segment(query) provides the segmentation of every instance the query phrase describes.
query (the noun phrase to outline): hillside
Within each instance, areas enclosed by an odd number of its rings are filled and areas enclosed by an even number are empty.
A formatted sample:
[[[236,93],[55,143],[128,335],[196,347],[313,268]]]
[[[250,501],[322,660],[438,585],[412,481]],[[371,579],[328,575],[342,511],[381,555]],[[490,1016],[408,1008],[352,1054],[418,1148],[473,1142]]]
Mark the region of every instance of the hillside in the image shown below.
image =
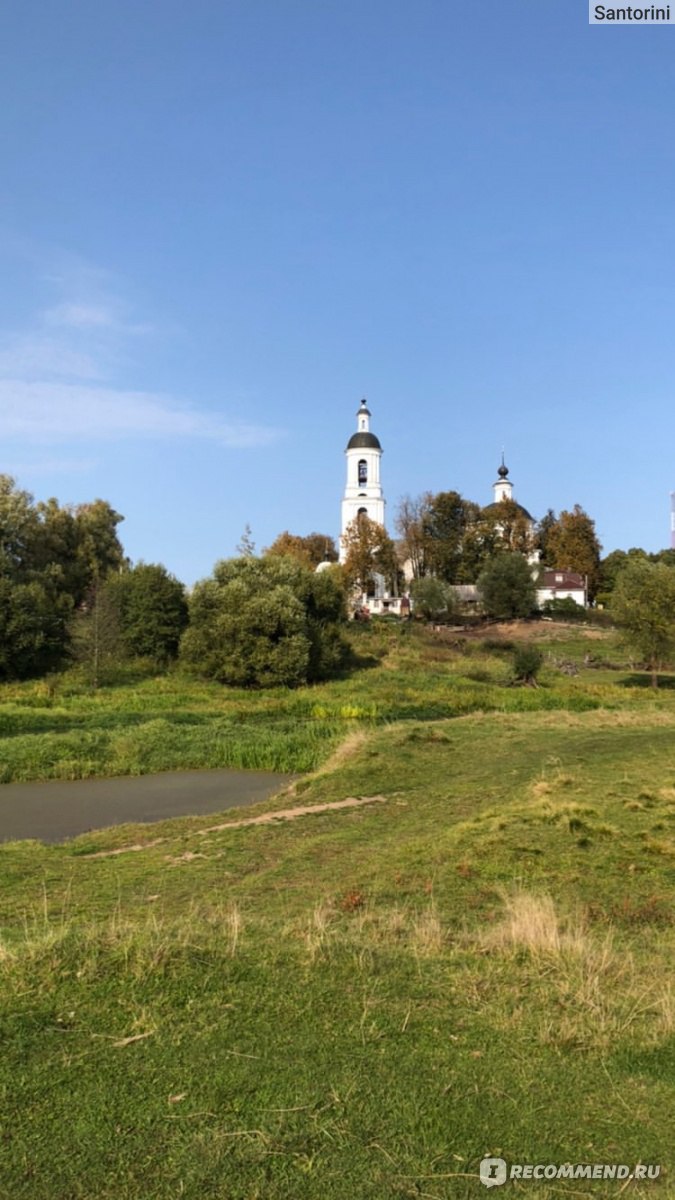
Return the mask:
[[[59,847],[27,842],[2,845],[3,1164],[0,1195],[23,1200],[161,1200],[168,1196],[238,1200],[366,1200],[479,1196],[478,1163],[487,1151],[515,1162],[661,1163],[661,1183],[629,1183],[626,1196],[670,1195],[675,1058],[674,950],[675,690],[667,685],[654,694],[624,660],[611,635],[561,627],[530,626],[548,656],[539,689],[509,687],[511,629],[471,638],[375,629],[358,634],[363,667],[348,679],[295,693],[231,694],[176,678],[131,680],[91,697],[70,681],[5,689],[5,778],[103,773],[112,763],[133,770],[155,769],[164,747],[166,766],[239,765],[246,746],[255,766],[314,771],[259,809],[92,833]],[[560,1181],[511,1185],[531,1197],[616,1196],[622,1184]],[[249,823],[259,813],[312,809],[269,822]]]

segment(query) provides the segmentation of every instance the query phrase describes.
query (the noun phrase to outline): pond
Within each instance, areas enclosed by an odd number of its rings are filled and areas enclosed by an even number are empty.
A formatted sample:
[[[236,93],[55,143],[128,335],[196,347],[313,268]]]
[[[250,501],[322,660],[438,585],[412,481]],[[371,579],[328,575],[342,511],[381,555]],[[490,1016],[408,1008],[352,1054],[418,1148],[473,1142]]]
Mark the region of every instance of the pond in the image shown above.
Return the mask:
[[[171,772],[131,777],[0,784],[0,840],[35,839],[47,842],[60,842],[91,830],[132,822],[152,822],[168,818],[215,813],[234,807],[252,805],[269,797],[295,777],[288,774],[223,769]]]

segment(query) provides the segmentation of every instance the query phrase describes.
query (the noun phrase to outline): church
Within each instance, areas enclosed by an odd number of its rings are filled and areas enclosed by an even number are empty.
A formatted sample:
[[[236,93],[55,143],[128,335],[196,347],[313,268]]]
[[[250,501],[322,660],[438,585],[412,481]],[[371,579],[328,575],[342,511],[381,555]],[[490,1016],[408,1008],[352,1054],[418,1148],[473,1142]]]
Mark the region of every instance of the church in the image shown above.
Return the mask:
[[[381,464],[383,450],[379,439],[370,427],[371,415],[366,399],[362,399],[357,412],[357,428],[348,441],[345,452],[347,461],[346,484],[341,507],[341,528],[339,562],[344,563],[347,553],[345,535],[352,522],[363,515],[385,528],[385,501],[382,483]],[[571,572],[559,573],[544,570],[537,595],[540,604],[549,599],[570,597],[583,607],[587,602],[585,582],[582,577]],[[362,603],[373,614],[389,613],[401,615],[410,613],[410,601],[407,595],[401,596],[389,592],[382,576],[376,574],[374,594],[361,597]],[[499,506],[505,499],[515,505],[528,526],[534,543],[536,522],[528,511],[514,500],[513,486],[503,455],[493,487],[493,501],[485,509],[486,513],[499,513]],[[458,589],[462,594],[462,601],[477,602],[479,598],[475,585],[465,585]],[[533,549],[527,557],[535,571],[539,563],[539,550]],[[413,574],[409,563],[403,563],[403,570],[406,586],[412,581]]]

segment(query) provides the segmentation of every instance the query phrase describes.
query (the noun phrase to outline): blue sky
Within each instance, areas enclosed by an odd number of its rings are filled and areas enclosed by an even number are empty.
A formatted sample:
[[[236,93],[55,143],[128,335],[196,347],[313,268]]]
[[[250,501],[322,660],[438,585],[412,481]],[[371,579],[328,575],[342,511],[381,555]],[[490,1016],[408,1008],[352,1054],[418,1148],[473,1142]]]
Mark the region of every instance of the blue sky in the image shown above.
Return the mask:
[[[0,19],[0,466],[36,495],[73,503],[103,496],[125,515],[122,538],[131,557],[163,562],[188,583],[208,573],[215,559],[232,554],[247,521],[260,548],[282,530],[338,533],[346,444],[361,396],[367,396],[384,450],[383,473],[390,528],[400,495],[454,488],[487,504],[503,445],[519,500],[536,515],[581,503],[595,519],[605,548],[667,545],[669,491],[675,488],[673,451],[675,248],[675,28],[589,27],[583,0],[414,0],[198,0],[160,3],[9,0]]]

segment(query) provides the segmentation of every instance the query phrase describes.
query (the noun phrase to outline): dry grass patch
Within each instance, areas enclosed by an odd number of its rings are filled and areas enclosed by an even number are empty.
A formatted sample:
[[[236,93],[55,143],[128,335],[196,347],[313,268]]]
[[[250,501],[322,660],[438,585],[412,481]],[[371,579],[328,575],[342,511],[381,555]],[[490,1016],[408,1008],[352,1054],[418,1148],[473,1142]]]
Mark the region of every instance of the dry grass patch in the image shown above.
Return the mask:
[[[625,1035],[643,1045],[658,1045],[673,1032],[675,1018],[675,1000],[672,984],[646,975],[629,951],[618,945],[611,927],[600,937],[589,932],[581,913],[561,917],[551,896],[519,890],[503,895],[504,911],[502,918],[481,936],[480,943],[483,949],[504,954],[525,954],[536,969],[542,1009],[546,1014],[541,1020],[540,1035],[544,1042],[575,1048],[607,1048]],[[556,1001],[552,1009],[550,1002],[551,990]]]
[[[578,918],[571,922],[563,923],[557,913],[553,899],[548,895],[519,890],[503,896],[505,914],[498,923],[485,933],[481,940],[485,949],[523,949],[534,955],[544,954],[557,955],[564,951],[579,954],[585,950],[586,936],[582,921]]]

